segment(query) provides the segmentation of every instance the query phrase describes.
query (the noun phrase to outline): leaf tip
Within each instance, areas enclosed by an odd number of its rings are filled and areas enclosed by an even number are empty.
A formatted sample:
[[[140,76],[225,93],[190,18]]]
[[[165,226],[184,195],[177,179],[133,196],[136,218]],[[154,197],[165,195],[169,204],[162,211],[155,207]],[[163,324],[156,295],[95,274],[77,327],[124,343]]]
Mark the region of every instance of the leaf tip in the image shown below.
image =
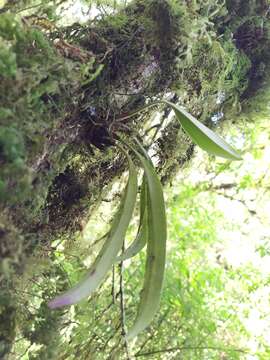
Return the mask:
[[[50,301],[49,300],[48,306],[50,309],[54,309],[62,307],[67,305],[71,305],[73,303],[71,299],[68,297],[57,297]]]
[[[238,152],[233,149],[233,151],[229,154],[231,155],[226,157],[226,158],[232,161],[239,161],[243,160],[243,158]]]

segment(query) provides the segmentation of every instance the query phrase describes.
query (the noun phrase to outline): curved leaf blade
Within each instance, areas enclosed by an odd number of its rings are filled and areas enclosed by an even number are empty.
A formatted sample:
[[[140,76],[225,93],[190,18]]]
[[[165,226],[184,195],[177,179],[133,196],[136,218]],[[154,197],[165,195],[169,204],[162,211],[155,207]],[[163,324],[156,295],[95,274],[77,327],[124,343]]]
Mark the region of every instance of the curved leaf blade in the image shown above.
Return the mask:
[[[147,188],[147,209],[149,217],[148,220],[148,226],[149,234],[147,246],[147,254],[145,274],[144,284],[136,318],[134,323],[127,335],[127,339],[132,339],[140,332],[146,328],[151,322],[159,307],[165,270],[166,252],[166,245],[167,231],[165,206],[164,202],[162,186],[153,166],[150,161],[133,149],[134,152],[141,162],[146,174]]]
[[[126,232],[132,216],[136,202],[137,190],[137,174],[136,169],[130,157],[125,150],[120,147],[127,157],[129,164],[129,177],[127,185],[118,210],[115,216],[106,242],[105,242],[96,259],[83,279],[75,286],[63,294],[56,297],[56,298],[49,302],[48,306],[51,308],[56,308],[74,304],[87,297],[99,286],[112,266],[122,246]]]
[[[207,152],[217,156],[223,157],[230,160],[241,160],[241,156],[228,144],[219,136],[178,105],[176,105],[168,101],[164,100],[165,103],[171,106],[175,113],[175,114],[181,125],[186,132],[197,145]]]
[[[139,227],[138,232],[135,239],[131,244],[117,259],[118,262],[127,260],[135,256],[143,249],[147,242],[148,234],[148,221],[146,204],[147,202],[147,193],[146,178],[144,174],[141,187],[140,206],[140,216]]]

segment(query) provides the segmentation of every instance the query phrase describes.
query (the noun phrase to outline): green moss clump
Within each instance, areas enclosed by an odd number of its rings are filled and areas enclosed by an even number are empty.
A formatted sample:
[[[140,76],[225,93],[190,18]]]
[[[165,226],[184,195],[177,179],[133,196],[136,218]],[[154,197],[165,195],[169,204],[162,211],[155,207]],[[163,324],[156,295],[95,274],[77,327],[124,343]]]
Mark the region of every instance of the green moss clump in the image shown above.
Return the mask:
[[[10,280],[16,272],[20,266],[21,262],[24,257],[23,253],[24,249],[24,245],[23,242],[24,238],[21,234],[11,223],[10,219],[3,211],[0,215],[0,281],[4,280],[2,279]]]
[[[0,37],[0,74],[5,77],[14,77],[16,74],[17,70],[17,66],[16,57],[15,53],[10,51],[10,49],[4,41]]]
[[[16,313],[16,308],[12,305],[13,302],[10,293],[6,292],[1,287],[0,302],[0,359],[6,359],[6,355],[8,354],[10,350],[15,337]]]
[[[30,181],[31,177],[27,170],[25,162],[25,149],[23,139],[21,133],[14,128],[5,126],[0,127],[0,162],[2,170],[0,176],[0,201],[9,200],[16,198],[23,198],[24,194],[24,189],[30,186]],[[13,192],[8,190],[13,187]]]
[[[64,59],[56,52],[55,47],[38,28],[22,23],[16,16],[7,13],[0,15],[0,45],[0,73],[0,161],[1,165],[0,188],[0,202],[22,203],[33,189],[35,183],[36,198],[32,198],[29,204],[33,215],[40,210],[46,199],[48,188],[56,172],[61,171],[61,163],[56,168],[51,166],[46,177],[42,174],[44,181],[33,178],[33,170],[36,166],[35,162],[39,162],[38,157],[42,154],[46,139],[46,134],[55,129],[63,117],[70,112],[72,104],[67,99],[71,97],[71,92],[76,83],[80,81],[79,70],[73,71],[73,65]]]

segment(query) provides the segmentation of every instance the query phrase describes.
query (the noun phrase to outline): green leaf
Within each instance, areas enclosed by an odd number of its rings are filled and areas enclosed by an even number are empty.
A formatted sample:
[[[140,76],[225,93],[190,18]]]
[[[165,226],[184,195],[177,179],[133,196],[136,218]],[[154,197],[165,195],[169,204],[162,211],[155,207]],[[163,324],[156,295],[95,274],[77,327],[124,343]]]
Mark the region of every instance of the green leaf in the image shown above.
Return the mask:
[[[141,294],[140,303],[138,309],[137,316],[133,325],[127,335],[127,339],[131,339],[148,326],[156,313],[159,307],[160,300],[165,269],[166,253],[166,243],[167,231],[165,207],[162,186],[153,166],[150,160],[139,153],[133,148],[132,149],[140,161],[145,171],[147,187],[147,199],[148,227],[149,235],[147,245],[147,251],[146,266],[143,290]]]
[[[135,256],[143,249],[146,244],[148,235],[148,223],[146,203],[147,203],[147,193],[146,178],[144,174],[141,187],[140,206],[140,218],[138,231],[135,239],[132,243],[117,259],[118,262],[126,260]]]
[[[168,101],[164,100],[165,103],[171,106],[174,111],[176,116],[180,123],[183,128],[193,141],[204,150],[214,155],[226,158],[230,160],[241,160],[241,156],[228,144],[224,140],[203,124],[179,106],[172,103]]]
[[[89,296],[92,292],[96,290],[103,280],[115,261],[118,254],[122,246],[125,236],[128,227],[135,207],[137,192],[137,174],[136,169],[130,157],[124,149],[119,146],[122,152],[124,152],[129,162],[129,177],[127,185],[118,210],[114,218],[108,237],[95,261],[84,278],[76,286],[49,302],[49,308],[56,308],[76,303]]]

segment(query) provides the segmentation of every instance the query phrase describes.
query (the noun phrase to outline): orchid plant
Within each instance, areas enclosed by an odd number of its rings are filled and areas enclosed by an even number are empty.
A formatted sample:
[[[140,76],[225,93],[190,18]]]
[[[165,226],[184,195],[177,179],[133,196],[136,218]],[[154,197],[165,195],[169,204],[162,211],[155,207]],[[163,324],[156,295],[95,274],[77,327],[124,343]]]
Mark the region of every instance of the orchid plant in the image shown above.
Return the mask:
[[[165,270],[167,228],[165,206],[162,186],[151,160],[147,153],[138,140],[135,138],[128,144],[120,140],[116,144],[128,161],[129,177],[118,208],[113,220],[105,242],[94,262],[82,280],[72,288],[49,302],[49,307],[53,309],[74,304],[91,295],[100,285],[114,264],[132,258],[146,246],[146,264],[143,289],[135,321],[126,334],[128,340],[134,338],[150,324],[159,307]],[[224,140],[182,108],[166,100],[160,101],[171,107],[184,130],[198,146],[209,153],[218,156],[231,160],[241,160],[241,156],[228,144]],[[124,252],[120,254],[130,222],[134,212],[138,190],[138,174],[130,153],[138,160],[144,172],[140,189],[140,216],[137,234],[133,242]]]

